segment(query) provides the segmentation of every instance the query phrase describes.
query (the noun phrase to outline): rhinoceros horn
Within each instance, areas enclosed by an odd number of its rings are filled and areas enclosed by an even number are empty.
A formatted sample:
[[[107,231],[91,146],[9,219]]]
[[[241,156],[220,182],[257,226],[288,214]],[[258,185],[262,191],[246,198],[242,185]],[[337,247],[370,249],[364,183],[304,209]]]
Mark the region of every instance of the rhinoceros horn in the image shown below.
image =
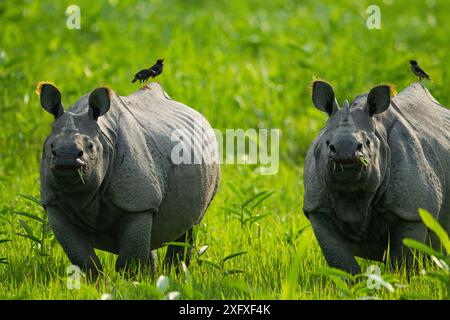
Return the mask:
[[[62,132],[65,132],[78,131],[78,129],[76,127],[72,116],[69,116],[63,128],[62,127]]]
[[[353,124],[353,121],[350,115],[350,110],[349,105],[347,100],[345,100],[343,104],[342,110],[342,114],[340,122],[342,124]]]

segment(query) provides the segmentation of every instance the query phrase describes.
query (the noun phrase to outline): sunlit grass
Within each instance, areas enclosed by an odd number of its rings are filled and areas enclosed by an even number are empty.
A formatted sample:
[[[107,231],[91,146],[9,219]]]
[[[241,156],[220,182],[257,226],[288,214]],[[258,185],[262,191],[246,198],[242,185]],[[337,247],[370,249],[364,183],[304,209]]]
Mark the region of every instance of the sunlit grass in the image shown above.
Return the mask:
[[[214,128],[281,128],[280,171],[274,176],[256,175],[254,166],[222,165],[222,187],[205,218],[196,229],[196,248],[209,247],[201,257],[194,257],[189,273],[169,274],[169,291],[179,291],[181,298],[212,299],[323,299],[344,298],[342,292],[323,270],[326,264],[309,224],[302,212],[302,164],[308,145],[326,121],[326,116],[312,107],[308,87],[314,75],[333,83],[339,101],[349,99],[381,83],[394,83],[399,91],[415,80],[409,69],[408,60],[415,58],[434,80],[426,83],[435,98],[445,105],[450,105],[449,58],[447,13],[450,9],[449,1],[379,1],[382,15],[382,30],[369,30],[365,27],[366,7],[374,1],[241,1],[237,0],[223,1],[77,1],[81,8],[81,30],[67,30],[64,12],[70,1],[0,1],[0,238],[12,240],[0,244],[0,258],[9,264],[0,264],[0,298],[49,299],[100,299],[105,292],[119,299],[157,299],[165,297],[155,285],[162,272],[163,249],[159,250],[155,277],[139,276],[134,282],[114,273],[114,255],[99,252],[106,273],[97,284],[82,283],[81,290],[67,290],[66,283],[67,258],[51,234],[46,235],[44,249],[31,239],[18,235],[26,232],[20,220],[25,221],[33,235],[41,235],[42,224],[14,212],[26,212],[42,217],[40,206],[18,195],[25,194],[39,197],[39,164],[43,141],[49,132],[52,117],[41,109],[34,91],[38,81],[48,80],[60,87],[65,108],[97,86],[108,85],[119,94],[128,95],[140,87],[130,83],[135,72],[150,65],[159,57],[165,58],[165,70],[158,80],[171,97],[197,109],[206,116]],[[395,277],[394,292],[382,289],[369,293],[382,299],[415,298],[438,298],[443,285],[418,273],[408,278],[403,270],[389,271],[383,264],[375,263],[388,278]],[[243,223],[249,216],[243,213],[242,219],[223,208],[238,208],[242,200],[228,187],[229,182],[238,187],[247,199],[263,191],[276,191],[251,213],[252,217],[263,216],[252,223]],[[226,262],[222,270],[200,260],[219,262],[230,254],[247,252]],[[363,271],[374,262],[360,259]],[[244,273],[226,273],[225,270],[240,270]]]

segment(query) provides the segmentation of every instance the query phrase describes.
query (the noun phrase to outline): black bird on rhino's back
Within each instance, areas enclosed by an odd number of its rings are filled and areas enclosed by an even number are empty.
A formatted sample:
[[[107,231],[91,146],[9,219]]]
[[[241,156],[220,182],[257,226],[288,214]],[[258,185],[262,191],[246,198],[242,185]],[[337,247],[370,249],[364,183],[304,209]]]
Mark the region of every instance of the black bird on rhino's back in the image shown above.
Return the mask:
[[[144,69],[135,74],[133,81],[131,82],[133,83],[138,80],[142,83],[142,82],[146,82],[149,78],[154,78],[163,72],[163,63],[164,59],[158,59],[154,65],[148,69]]]
[[[430,80],[430,78],[428,74],[422,69],[419,67],[418,63],[414,60],[410,60],[411,68],[412,72],[418,77],[420,82],[425,78],[429,80]]]

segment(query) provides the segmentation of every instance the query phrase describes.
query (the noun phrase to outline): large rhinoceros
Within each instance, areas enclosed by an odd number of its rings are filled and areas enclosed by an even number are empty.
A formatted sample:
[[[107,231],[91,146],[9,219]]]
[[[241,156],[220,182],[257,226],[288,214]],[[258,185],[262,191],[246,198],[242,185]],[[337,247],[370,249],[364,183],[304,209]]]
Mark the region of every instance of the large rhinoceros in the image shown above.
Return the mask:
[[[355,256],[382,262],[389,246],[390,260],[393,264],[405,263],[409,269],[413,260],[412,252],[401,243],[404,238],[412,238],[422,242],[429,241],[436,247],[438,241],[429,232],[419,216],[418,209],[424,208],[437,218],[446,230],[450,229],[450,112],[436,101],[422,84],[414,83],[391,99],[389,86],[377,86],[367,94],[359,95],[349,105],[346,100],[340,109],[332,88],[328,83],[316,80],[313,84],[312,100],[315,106],[329,115],[327,123],[312,143],[306,157],[304,169],[304,212],[311,222],[316,238],[329,265],[355,274],[361,272]]]
[[[45,83],[39,87],[41,106],[55,117],[51,133],[45,141],[41,165],[41,200],[48,213],[49,222],[58,240],[72,263],[80,267],[95,278],[102,267],[93,249],[96,248],[117,254],[116,270],[128,270],[135,265],[153,267],[152,250],[172,241],[192,243],[192,226],[200,222],[217,190],[220,176],[217,158],[218,146],[213,131],[204,117],[194,110],[169,98],[157,83],[153,83],[128,96],[118,96],[110,88],[98,88],[78,100],[68,111],[64,111],[61,101],[61,94],[55,86]],[[175,259],[187,259],[184,248],[179,246],[169,246],[165,261],[170,266]],[[187,155],[182,152],[190,152],[188,158],[195,156],[196,162],[182,161]]]

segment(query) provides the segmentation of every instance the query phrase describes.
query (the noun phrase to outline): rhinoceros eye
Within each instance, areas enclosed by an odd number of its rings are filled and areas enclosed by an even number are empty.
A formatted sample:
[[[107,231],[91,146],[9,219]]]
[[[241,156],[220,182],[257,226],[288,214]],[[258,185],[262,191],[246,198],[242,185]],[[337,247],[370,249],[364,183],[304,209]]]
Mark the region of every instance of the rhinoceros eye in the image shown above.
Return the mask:
[[[366,141],[366,145],[369,146],[370,144],[370,140],[367,139]]]
[[[326,142],[327,147],[328,146],[329,146],[330,143],[328,139]]]
[[[88,145],[88,147],[91,151],[92,150],[94,146],[92,142],[91,141]]]

